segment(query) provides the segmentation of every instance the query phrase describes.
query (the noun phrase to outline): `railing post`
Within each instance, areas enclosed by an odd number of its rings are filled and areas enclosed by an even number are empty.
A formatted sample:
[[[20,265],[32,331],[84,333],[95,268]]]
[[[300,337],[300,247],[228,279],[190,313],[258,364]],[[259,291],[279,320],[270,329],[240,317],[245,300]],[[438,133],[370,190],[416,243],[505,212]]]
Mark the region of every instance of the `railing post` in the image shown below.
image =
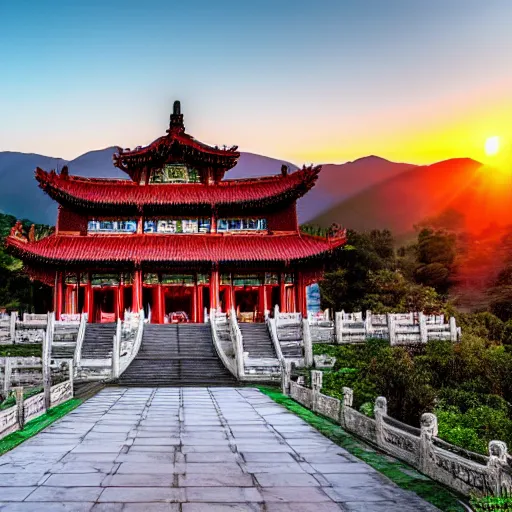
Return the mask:
[[[501,496],[504,491],[510,490],[511,481],[509,470],[507,446],[505,442],[492,440],[489,444],[489,459],[487,465],[488,477],[493,489],[495,496]],[[505,475],[508,475],[508,485],[505,484]]]
[[[343,316],[342,312],[335,312],[335,340],[337,344],[342,344],[343,342]]]
[[[10,339],[12,344],[16,344],[16,330],[17,312],[11,312],[10,319]]]
[[[317,404],[318,396],[320,393],[322,388],[323,372],[316,370],[311,370],[311,388],[313,392],[312,408],[315,413],[317,410]]]
[[[375,401],[374,412],[376,424],[376,438],[378,446],[382,446],[385,444],[383,432],[384,426],[384,418],[387,414],[387,399],[381,396],[377,397]]]
[[[420,342],[426,344],[428,340],[428,333],[427,326],[426,317],[423,312],[420,311],[418,315],[419,326],[420,332]]]
[[[387,313],[388,332],[389,334],[389,342],[391,346],[396,344],[396,328],[395,317],[392,313]]]
[[[120,341],[117,335],[114,335],[113,338],[112,364],[112,378],[115,379],[119,377],[119,372],[120,366],[119,368],[120,348]]]
[[[451,316],[449,320],[450,334],[450,341],[455,342],[457,341],[457,330],[456,321],[455,317]]]
[[[432,459],[432,438],[438,436],[438,424],[436,415],[429,413],[425,413],[421,416],[420,425],[421,423],[420,444],[420,450],[419,459],[420,471],[427,475],[431,475],[430,467]],[[435,473],[435,467],[433,469]]]
[[[4,396],[5,394],[6,396],[10,389],[11,380],[12,372],[12,365],[11,358],[9,357],[5,357],[4,378],[3,386]]]
[[[303,326],[303,333],[304,355],[304,363],[306,367],[313,367],[313,351],[311,333],[309,321],[307,318],[303,318],[302,322]]]
[[[73,359],[69,359],[68,362],[68,367],[69,379],[72,392],[72,396],[74,396],[74,370]]]
[[[16,407],[17,422],[20,430],[24,428],[25,421],[24,412],[24,398],[23,387],[15,387]]]
[[[289,395],[290,391],[291,366],[291,362],[285,360],[282,368],[281,381],[282,393],[287,396]]]
[[[45,409],[48,410],[51,406],[51,370],[50,365],[51,351],[51,347],[53,335],[54,321],[54,316],[49,314],[45,338],[43,338],[42,357],[42,369],[43,379],[44,399]]]
[[[372,317],[372,313],[369,309],[367,312],[366,310],[365,323],[365,336],[367,339],[372,337],[373,335]]]
[[[346,425],[344,413],[346,408],[352,407],[353,403],[353,390],[348,387],[343,387],[342,392],[343,396],[342,405],[340,409],[340,417],[339,422],[342,427],[345,427]]]

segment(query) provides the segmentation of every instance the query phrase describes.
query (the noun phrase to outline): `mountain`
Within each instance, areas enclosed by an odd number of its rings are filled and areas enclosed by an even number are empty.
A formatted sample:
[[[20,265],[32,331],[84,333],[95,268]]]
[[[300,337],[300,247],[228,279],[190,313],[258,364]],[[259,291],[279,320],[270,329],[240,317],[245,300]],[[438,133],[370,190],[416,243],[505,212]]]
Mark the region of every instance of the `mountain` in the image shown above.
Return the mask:
[[[323,165],[315,187],[303,198],[299,200],[298,207],[299,219],[301,223],[310,222],[321,214],[348,198],[360,192],[365,189],[414,167],[412,164],[391,162],[385,159],[375,156],[369,156],[342,164],[327,164]]]
[[[465,221],[465,228],[472,232],[478,232],[493,223],[504,225],[512,222],[512,210],[510,206],[512,195],[510,180],[506,175],[470,159],[451,159],[428,166],[414,167],[358,193],[345,200],[314,218],[312,222],[326,228],[335,222],[356,230],[391,229],[396,236],[404,235],[413,230],[413,226],[428,218],[435,217],[449,210],[458,212]]]

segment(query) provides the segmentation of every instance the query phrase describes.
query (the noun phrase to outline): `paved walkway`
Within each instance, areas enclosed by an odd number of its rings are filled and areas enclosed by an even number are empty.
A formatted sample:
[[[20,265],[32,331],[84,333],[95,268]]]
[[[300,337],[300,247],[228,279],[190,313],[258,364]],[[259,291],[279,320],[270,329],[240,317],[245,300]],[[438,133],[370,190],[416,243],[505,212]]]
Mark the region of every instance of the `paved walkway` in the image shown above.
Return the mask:
[[[187,512],[210,511],[326,512],[343,510],[352,511],[427,511],[435,509],[414,495],[399,489],[368,466],[338,447],[300,419],[255,389],[200,388],[108,388],[44,431],[0,458],[0,511],[124,511],[178,511]]]

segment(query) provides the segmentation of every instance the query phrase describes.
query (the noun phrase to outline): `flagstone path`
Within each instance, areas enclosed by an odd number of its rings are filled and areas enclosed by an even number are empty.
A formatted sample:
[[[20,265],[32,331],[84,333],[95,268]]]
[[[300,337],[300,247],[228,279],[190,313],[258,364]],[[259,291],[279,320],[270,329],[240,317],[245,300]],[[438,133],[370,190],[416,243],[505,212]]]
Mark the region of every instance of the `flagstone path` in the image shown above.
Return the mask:
[[[327,439],[303,421],[254,388],[107,388],[56,423],[0,458],[0,511],[77,511],[142,512],[179,511],[183,512],[260,511],[274,512],[387,511],[415,512],[437,510],[415,495],[400,489],[373,469]]]

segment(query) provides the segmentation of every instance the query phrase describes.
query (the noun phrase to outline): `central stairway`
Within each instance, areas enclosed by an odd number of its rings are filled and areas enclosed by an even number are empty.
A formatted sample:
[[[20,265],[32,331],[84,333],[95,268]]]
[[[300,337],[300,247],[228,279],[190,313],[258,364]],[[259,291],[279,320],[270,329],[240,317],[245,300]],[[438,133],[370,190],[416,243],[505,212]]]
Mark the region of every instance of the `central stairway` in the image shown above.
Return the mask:
[[[239,327],[242,334],[244,352],[248,352],[248,356],[251,358],[277,358],[275,351],[266,323],[239,323]]]
[[[112,357],[113,345],[113,338],[116,333],[116,323],[92,323],[86,325],[82,348],[82,359],[107,359]]]
[[[211,336],[210,326],[206,324],[171,324],[155,325],[149,324],[144,326],[142,342],[139,352],[128,368],[123,373],[118,380],[119,385],[134,386],[232,386],[237,384],[236,380],[224,366],[215,351]]]

